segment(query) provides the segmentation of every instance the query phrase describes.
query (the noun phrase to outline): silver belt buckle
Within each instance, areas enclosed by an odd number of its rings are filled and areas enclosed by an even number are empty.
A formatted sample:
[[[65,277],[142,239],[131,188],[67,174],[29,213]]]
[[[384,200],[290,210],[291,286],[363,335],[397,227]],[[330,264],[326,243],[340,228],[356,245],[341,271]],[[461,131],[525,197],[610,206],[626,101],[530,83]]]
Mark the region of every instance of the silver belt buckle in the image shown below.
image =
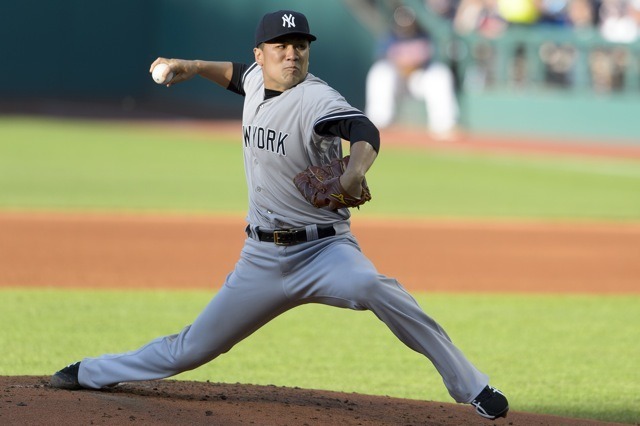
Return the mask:
[[[297,232],[294,230],[278,230],[273,232],[274,245],[283,246],[291,245],[292,241],[291,240],[287,238],[287,236],[291,236]]]

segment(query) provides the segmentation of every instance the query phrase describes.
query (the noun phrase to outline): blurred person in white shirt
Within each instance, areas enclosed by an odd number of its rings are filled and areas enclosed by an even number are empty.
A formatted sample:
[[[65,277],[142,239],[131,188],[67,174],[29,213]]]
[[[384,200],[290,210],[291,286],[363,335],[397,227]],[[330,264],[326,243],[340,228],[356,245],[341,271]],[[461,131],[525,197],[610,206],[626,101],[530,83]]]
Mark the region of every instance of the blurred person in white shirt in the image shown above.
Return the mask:
[[[425,101],[427,113],[426,121],[428,129],[435,138],[448,139],[454,137],[459,111],[455,88],[455,81],[453,73],[447,65],[434,60],[434,45],[430,37],[417,23],[415,11],[402,5],[394,11],[394,23],[392,31],[382,42],[378,58],[369,70],[366,81],[366,102],[365,113],[378,128],[384,128],[392,125],[396,117],[398,102],[403,95],[408,94]]]
[[[609,41],[620,43],[630,43],[636,41],[640,33],[640,0],[603,0],[600,9],[600,31],[603,37]]]

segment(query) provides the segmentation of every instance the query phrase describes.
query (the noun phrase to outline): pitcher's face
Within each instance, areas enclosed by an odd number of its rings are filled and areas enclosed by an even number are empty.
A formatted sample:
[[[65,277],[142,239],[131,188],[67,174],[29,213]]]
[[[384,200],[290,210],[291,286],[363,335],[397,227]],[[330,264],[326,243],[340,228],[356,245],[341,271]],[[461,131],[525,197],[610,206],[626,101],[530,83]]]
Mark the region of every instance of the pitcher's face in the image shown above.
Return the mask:
[[[255,60],[262,67],[265,87],[267,89],[279,91],[284,91],[295,86],[304,80],[308,72],[309,63],[310,43],[306,38],[297,36],[288,36],[264,43],[254,49]]]

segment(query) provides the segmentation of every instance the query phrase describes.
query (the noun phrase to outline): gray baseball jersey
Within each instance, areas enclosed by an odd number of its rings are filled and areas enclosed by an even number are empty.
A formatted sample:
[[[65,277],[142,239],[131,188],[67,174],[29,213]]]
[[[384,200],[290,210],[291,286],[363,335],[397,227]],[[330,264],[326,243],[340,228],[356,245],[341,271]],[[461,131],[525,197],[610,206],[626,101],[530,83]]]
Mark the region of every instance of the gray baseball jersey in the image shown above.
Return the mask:
[[[253,225],[268,229],[299,227],[311,224],[326,224],[350,218],[348,208],[337,211],[315,208],[306,201],[292,183],[294,176],[309,165],[327,164],[334,158],[342,156],[341,141],[339,137],[318,135],[313,128],[324,120],[336,120],[365,115],[350,105],[341,95],[321,80],[311,74],[301,83],[278,96],[265,100],[261,68],[254,63],[243,75],[243,87],[246,95],[243,111],[243,140],[245,169],[249,191],[249,207],[248,222]]]
[[[442,328],[420,308],[418,304],[395,279],[381,275],[364,255],[350,230],[348,210],[334,211],[313,208],[299,194],[292,181],[293,176],[311,164],[322,164],[341,154],[339,138],[319,135],[315,130],[321,120],[337,120],[362,113],[352,107],[334,90],[312,75],[296,86],[275,97],[266,99],[261,69],[254,65],[244,72],[241,86],[245,94],[242,140],[249,193],[248,234],[238,262],[219,291],[193,323],[176,334],[159,338],[132,352],[82,359],[77,380],[86,388],[100,388],[121,382],[164,378],[195,368],[230,350],[234,345],[283,312],[305,303],[319,303],[342,308],[372,311],[404,344],[428,358],[440,374],[451,396],[458,402],[470,402],[488,383],[488,377],[476,369],[452,342]],[[283,245],[262,238],[260,231],[303,226],[305,241]],[[320,229],[332,228],[330,233],[321,235]],[[273,344],[287,344],[285,340]]]

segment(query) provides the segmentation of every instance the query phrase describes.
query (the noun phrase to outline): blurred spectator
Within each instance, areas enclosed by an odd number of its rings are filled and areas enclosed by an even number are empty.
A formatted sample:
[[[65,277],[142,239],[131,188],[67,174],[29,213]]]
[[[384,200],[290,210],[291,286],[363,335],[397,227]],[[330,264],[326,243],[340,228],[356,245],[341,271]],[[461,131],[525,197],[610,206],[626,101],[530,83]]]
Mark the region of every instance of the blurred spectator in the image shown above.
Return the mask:
[[[640,0],[602,0],[599,10],[599,30],[604,39],[614,43],[630,43],[638,40],[640,33]],[[606,47],[600,47],[593,50],[590,59],[590,65],[592,72],[592,83],[595,91],[602,92],[619,91],[624,89],[625,73],[629,61],[637,59],[622,46],[613,45]]]
[[[600,31],[603,37],[609,41],[623,43],[629,43],[634,41],[638,38],[640,21],[640,0],[603,0],[600,9]]]
[[[460,35],[477,34],[490,40],[499,38],[507,28],[507,24],[498,11],[497,0],[461,0],[457,9],[452,23],[454,31]],[[496,61],[495,50],[490,41],[480,40],[470,46],[469,53],[473,59],[472,63],[465,70],[463,81],[463,88],[474,91],[481,90],[493,83],[495,79],[495,65]]]
[[[584,29],[592,29],[596,22],[596,6],[594,0],[569,0],[567,7],[567,16],[569,25],[578,31]]]
[[[459,1],[457,0],[425,0],[425,5],[429,11],[448,21],[452,21],[456,13],[458,7]]]
[[[540,5],[540,16],[537,22],[542,25],[563,26],[567,26],[569,22],[568,12],[570,0],[541,0]]]
[[[539,23],[541,18],[542,12],[541,0],[497,0],[498,11],[503,18],[507,23],[509,27],[531,27]],[[525,42],[521,41],[514,46],[513,55],[509,64],[509,82],[515,86],[525,86],[531,78],[529,74],[530,70],[527,61],[528,56],[535,54]]]
[[[558,43],[550,41],[544,43],[540,46],[539,53],[541,59],[545,65],[545,82],[550,85],[560,87],[570,87],[573,83],[576,63],[579,54],[586,54],[585,52],[581,53],[570,43]],[[595,20],[595,10],[592,0],[567,0],[562,8],[559,1],[552,9],[544,9],[551,3],[543,3],[543,16],[553,15],[556,21],[551,24],[561,25],[569,31],[578,32],[593,29]],[[549,22],[546,18],[541,22]]]
[[[476,33],[488,38],[496,38],[500,36],[506,28],[507,24],[498,11],[497,0],[461,0],[453,19],[453,26],[455,31],[460,34]]]
[[[497,0],[498,11],[505,21],[511,25],[532,25],[538,23],[541,15],[541,0]]]
[[[453,73],[449,67],[434,60],[434,45],[428,33],[418,25],[414,10],[401,5],[394,12],[392,31],[382,40],[377,59],[369,70],[366,81],[366,114],[378,128],[388,127],[394,121],[397,108],[397,102],[404,95],[409,94],[424,101],[426,106],[428,127],[435,137],[444,139],[453,136],[458,116],[458,106]]]

